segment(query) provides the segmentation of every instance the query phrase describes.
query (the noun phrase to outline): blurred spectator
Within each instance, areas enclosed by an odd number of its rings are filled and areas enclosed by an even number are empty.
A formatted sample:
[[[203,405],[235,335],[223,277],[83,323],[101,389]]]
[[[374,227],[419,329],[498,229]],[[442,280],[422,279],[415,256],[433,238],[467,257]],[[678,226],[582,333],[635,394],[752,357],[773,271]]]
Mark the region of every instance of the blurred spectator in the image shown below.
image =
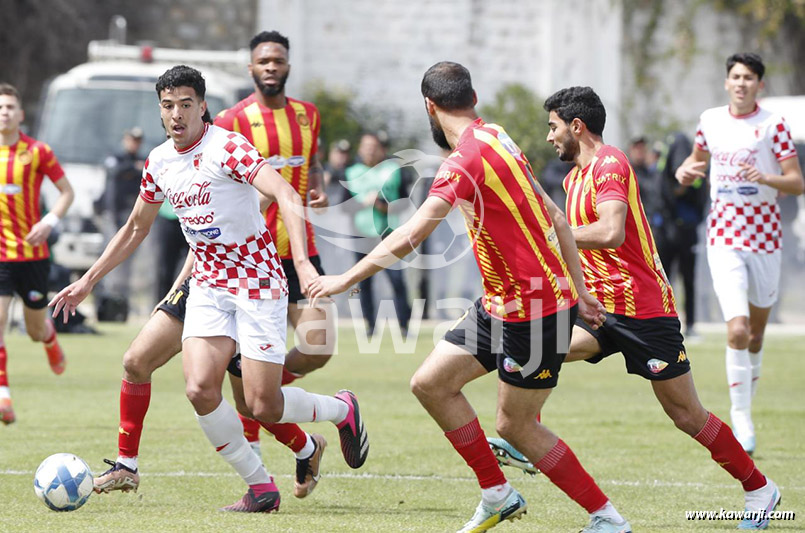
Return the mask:
[[[648,143],[645,137],[637,137],[631,141],[629,145],[628,158],[634,170],[639,184],[640,196],[643,204],[646,217],[652,227],[653,233],[657,233],[656,229],[662,222],[662,215],[663,203],[661,195],[661,183],[656,171],[653,167]]]
[[[153,239],[157,247],[155,267],[157,280],[156,289],[156,303],[166,297],[188,254],[188,246],[182,232],[180,223],[169,202],[165,201],[161,205],[153,227],[155,235]]]
[[[351,146],[348,140],[341,139],[331,144],[326,163],[323,166],[324,173],[323,174],[324,185],[327,195],[331,197],[338,191],[340,182],[346,180],[346,170],[349,164]]]
[[[113,237],[115,233],[125,222],[139,195],[144,159],[140,154],[144,133],[140,127],[134,127],[124,132],[121,143],[122,150],[106,159],[105,164],[107,170],[105,190],[95,204],[96,211],[103,220],[101,227],[107,242]],[[127,321],[130,301],[133,257],[125,261],[100,284],[95,291],[96,314],[100,321]]]
[[[566,196],[563,183],[566,176],[576,165],[572,162],[564,162],[557,158],[552,158],[546,165],[542,172],[540,181],[549,197],[559,206],[564,210]]]
[[[356,259],[360,260],[366,255],[363,250],[367,251],[376,245],[378,240],[388,235],[399,224],[394,213],[389,213],[389,204],[401,198],[402,180],[400,168],[396,160],[387,158],[386,134],[365,133],[361,138],[358,150],[358,156],[360,161],[346,169],[346,177],[347,185],[344,196],[345,205],[353,205],[353,222],[356,235],[370,239],[369,243],[356,252]],[[402,269],[383,269],[391,283],[394,294],[394,304],[400,329],[407,332],[410,310]],[[371,276],[359,284],[362,311],[370,333],[374,331],[376,318]]]
[[[705,218],[705,212],[709,199],[706,184],[702,179],[689,186],[683,186],[675,179],[675,172],[692,150],[692,142],[683,132],[670,134],[665,143],[666,148],[658,160],[657,171],[660,178],[661,194],[666,218],[662,226],[662,237],[657,239],[658,250],[662,262],[669,279],[673,277],[673,270],[678,270],[684,284],[685,334],[686,338],[695,337],[695,282],[696,246],[698,242],[698,228]]]

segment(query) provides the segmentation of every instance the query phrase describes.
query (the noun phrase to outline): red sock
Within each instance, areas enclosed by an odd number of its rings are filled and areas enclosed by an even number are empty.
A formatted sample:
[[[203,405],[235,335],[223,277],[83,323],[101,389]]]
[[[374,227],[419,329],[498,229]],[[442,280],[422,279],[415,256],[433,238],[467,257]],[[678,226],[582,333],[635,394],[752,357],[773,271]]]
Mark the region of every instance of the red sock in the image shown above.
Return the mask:
[[[297,424],[291,423],[277,423],[273,424],[258,422],[261,426],[274,436],[277,441],[290,448],[293,452],[298,453],[305,445],[307,441],[307,435]]]
[[[46,345],[50,344],[55,340],[57,332],[53,323],[51,320],[46,320],[46,327],[50,332],[46,334],[46,338],[42,341]]]
[[[735,438],[731,429],[713,414],[709,412],[709,417],[704,427],[694,438],[709,450],[713,459],[736,479],[741,482],[745,491],[755,490],[763,487],[766,483],[766,479],[755,466],[754,462],[743,449]]]
[[[263,494],[267,492],[279,492],[274,482],[273,476],[269,483],[261,483],[250,485],[250,487],[254,493],[256,497],[260,497]]]
[[[544,474],[559,488],[591,514],[601,508],[607,503],[608,499],[596,484],[594,480],[584,469],[573,452],[560,438],[556,445],[541,459],[534,465]]]
[[[506,479],[498,464],[496,459],[488,444],[484,433],[476,417],[469,423],[457,429],[444,433],[447,438],[456,450],[475,473],[481,488],[485,489],[506,483]]]
[[[281,381],[281,385],[286,385],[291,383],[302,376],[289,371],[284,367],[283,368]]]
[[[0,346],[0,386],[9,386],[7,375],[7,352],[5,346]]]
[[[260,426],[260,422],[254,419],[248,418],[238,413],[238,415],[242,423],[244,430],[244,436],[249,443],[258,442],[260,439],[259,434]]]
[[[123,457],[137,457],[144,419],[150,403],[151,383],[131,383],[124,379],[121,384],[120,401],[119,453]]]

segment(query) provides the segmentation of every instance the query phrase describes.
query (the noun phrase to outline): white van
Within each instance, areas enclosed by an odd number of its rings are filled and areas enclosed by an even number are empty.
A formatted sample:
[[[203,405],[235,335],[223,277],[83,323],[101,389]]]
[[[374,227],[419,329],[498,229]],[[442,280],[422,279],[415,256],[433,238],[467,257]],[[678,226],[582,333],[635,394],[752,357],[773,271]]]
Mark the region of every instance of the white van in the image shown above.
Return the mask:
[[[121,150],[121,141],[124,131],[138,125],[145,133],[141,153],[143,157],[166,138],[160,119],[155,84],[160,75],[175,64],[187,64],[199,69],[205,77],[207,91],[206,98],[212,116],[235,103],[252,90],[246,68],[249,61],[248,51],[240,50],[235,52],[175,50],[122,45],[106,42],[94,41],[89,44],[89,62],[77,66],[53,79],[46,90],[35,137],[50,144],[76,192],[75,201],[62,222],[59,240],[53,248],[53,254],[59,264],[77,271],[86,270],[99,256],[105,242],[94,221],[93,204],[104,191],[106,178],[105,159]],[[49,184],[42,189],[46,202],[51,206],[56,194],[56,188]]]

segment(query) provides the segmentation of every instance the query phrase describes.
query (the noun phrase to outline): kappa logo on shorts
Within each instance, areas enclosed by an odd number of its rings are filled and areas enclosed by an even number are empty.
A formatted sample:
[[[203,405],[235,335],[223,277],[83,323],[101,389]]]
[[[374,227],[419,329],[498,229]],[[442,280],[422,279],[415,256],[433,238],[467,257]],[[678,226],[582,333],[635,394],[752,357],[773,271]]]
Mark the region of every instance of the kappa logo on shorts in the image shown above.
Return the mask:
[[[552,378],[552,374],[549,369],[544,369],[533,379],[540,379],[540,380]]]
[[[266,351],[272,348],[273,346],[272,344],[268,343],[264,344],[259,346],[259,350]]]
[[[28,294],[28,299],[32,302],[36,302],[41,300],[44,298],[44,294],[40,292],[35,290],[31,290]]]
[[[650,372],[657,374],[661,372],[668,366],[667,362],[655,358],[651,358],[647,363],[647,366]]]
[[[678,356],[677,363],[681,363],[688,360],[685,352],[684,351],[680,351]]]
[[[522,370],[522,366],[515,361],[509,357],[506,357],[503,362],[503,367],[506,372],[510,373],[517,372]]]

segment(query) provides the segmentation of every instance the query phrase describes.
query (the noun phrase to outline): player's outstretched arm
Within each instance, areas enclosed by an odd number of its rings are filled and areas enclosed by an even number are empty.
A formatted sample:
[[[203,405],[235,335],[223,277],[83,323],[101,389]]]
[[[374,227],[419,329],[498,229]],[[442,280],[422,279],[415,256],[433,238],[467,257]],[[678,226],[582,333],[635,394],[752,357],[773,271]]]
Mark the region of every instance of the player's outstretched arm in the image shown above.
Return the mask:
[[[411,252],[423,242],[449,213],[452,208],[451,204],[440,198],[432,196],[427,198],[411,218],[395,230],[372,250],[369,254],[346,272],[340,275],[320,276],[313,281],[310,286],[308,297],[314,299],[344,292],[351,286],[363,280],[388,267]]]
[[[74,313],[79,303],[85,299],[95,285],[109,272],[126,259],[139,245],[147,235],[158,213],[160,204],[146,202],[140,197],[136,202],[128,220],[118,231],[106,247],[102,255],[79,280],[64,288],[49,302],[48,306],[54,306],[53,314],[55,318],[63,309],[65,324],[69,315]]]
[[[796,196],[805,193],[805,183],[799,161],[797,157],[790,157],[780,162],[782,175],[764,174],[754,167],[746,164],[741,164],[743,174],[746,179],[750,181],[770,186],[784,193]]]
[[[710,156],[709,152],[700,149],[695,146],[692,152],[677,169],[675,173],[675,177],[680,184],[686,186],[692,185],[697,179],[706,179],[706,169]]]
[[[25,236],[24,240],[34,246],[38,245],[46,241],[56,224],[66,213],[74,199],[74,191],[70,183],[65,176],[54,183],[60,194],[49,214],[33,225],[29,233]]]
[[[272,201],[277,203],[288,234],[295,268],[299,277],[301,292],[306,295],[307,286],[312,279],[318,276],[318,272],[309,260],[305,227],[305,212],[301,197],[291,185],[275,170],[267,164],[261,167],[252,182],[253,186],[263,195]]]
[[[566,264],[573,283],[579,296],[579,314],[593,329],[597,329],[605,320],[605,308],[599,301],[588,292],[585,285],[577,246],[571,229],[565,215],[538,184],[539,191],[545,203],[556,232],[561,254]]]

